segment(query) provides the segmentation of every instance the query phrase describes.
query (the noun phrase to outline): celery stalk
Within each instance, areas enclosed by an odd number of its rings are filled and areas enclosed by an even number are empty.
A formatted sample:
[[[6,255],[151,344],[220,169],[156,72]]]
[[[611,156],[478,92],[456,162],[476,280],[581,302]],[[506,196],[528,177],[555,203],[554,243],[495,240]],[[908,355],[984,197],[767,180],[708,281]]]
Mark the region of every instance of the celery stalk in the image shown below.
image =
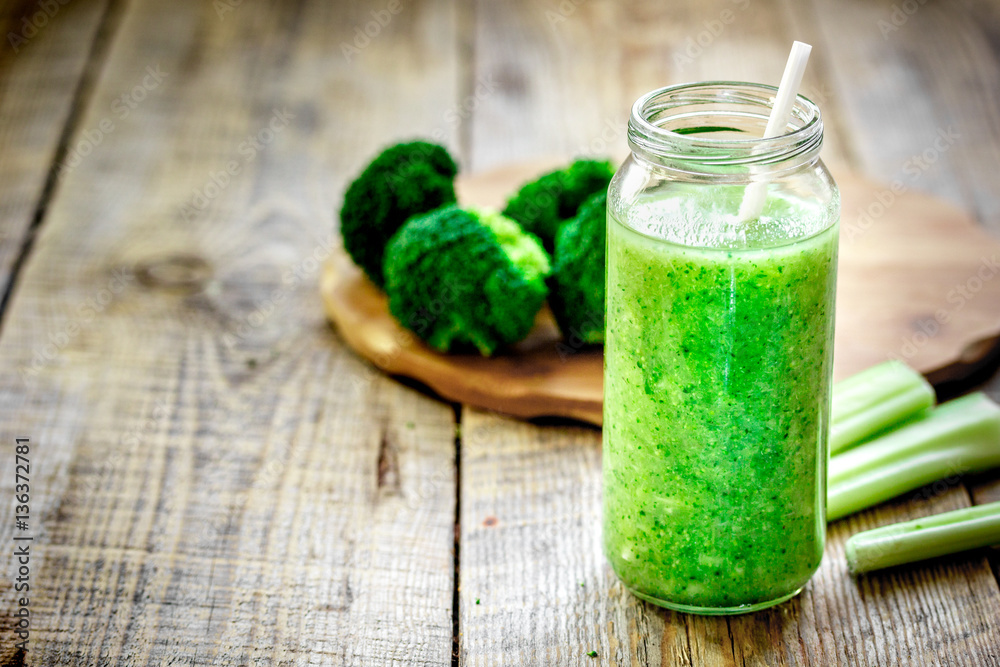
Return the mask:
[[[933,388],[921,374],[899,361],[890,361],[874,366],[833,386],[829,448],[831,454],[835,454],[861,442],[901,422],[934,405],[935,395]]]
[[[855,574],[936,557],[1000,543],[1000,502],[984,504],[906,522],[889,525],[856,534],[847,541],[845,551],[849,570]]]
[[[988,448],[974,444],[969,444],[926,452],[894,463],[884,467],[862,472],[858,476],[828,487],[827,520],[832,521],[877,504],[950,475],[980,472],[1000,467],[1000,444],[992,443]]]
[[[945,477],[1000,467],[1000,407],[980,392],[949,402],[930,411],[927,416],[831,458],[828,471],[827,519],[832,521]]]

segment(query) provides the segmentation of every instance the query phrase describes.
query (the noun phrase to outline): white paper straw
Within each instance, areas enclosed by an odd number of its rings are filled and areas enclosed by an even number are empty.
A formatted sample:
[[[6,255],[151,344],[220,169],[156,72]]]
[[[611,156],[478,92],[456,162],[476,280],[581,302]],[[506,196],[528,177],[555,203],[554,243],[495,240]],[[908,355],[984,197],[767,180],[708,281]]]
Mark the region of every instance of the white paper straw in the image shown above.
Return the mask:
[[[812,46],[795,40],[786,64],[764,134],[764,139],[782,135],[790,119],[791,113],[811,51]],[[767,193],[767,181],[760,181],[749,184],[745,190],[744,197],[739,210],[738,219],[743,222],[759,217],[766,201]]]

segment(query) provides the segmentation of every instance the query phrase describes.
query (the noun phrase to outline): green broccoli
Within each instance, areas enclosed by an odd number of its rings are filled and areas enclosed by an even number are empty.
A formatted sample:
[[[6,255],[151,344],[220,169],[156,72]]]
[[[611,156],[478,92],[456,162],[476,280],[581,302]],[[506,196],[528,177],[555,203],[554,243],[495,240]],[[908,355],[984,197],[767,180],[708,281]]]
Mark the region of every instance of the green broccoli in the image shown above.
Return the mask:
[[[561,226],[556,236],[550,287],[549,304],[564,336],[575,348],[587,344],[604,343],[605,311],[606,204],[607,192],[600,192],[591,196],[580,208],[576,217]]]
[[[579,207],[590,195],[607,189],[614,170],[610,162],[599,160],[577,160],[565,168],[548,173],[522,186],[508,202],[502,214],[517,221],[526,230],[541,238],[546,248],[551,251],[558,228],[565,221],[575,216]]]
[[[443,351],[476,348],[483,356],[490,356],[500,345],[516,343],[527,335],[547,295],[546,278],[551,270],[549,258],[537,238],[525,232],[514,222],[495,211],[467,209],[452,205],[409,219],[390,240],[386,248],[385,283],[390,309],[395,318],[434,348]]]
[[[383,281],[383,256],[386,243],[408,218],[456,201],[453,182],[457,171],[457,165],[444,147],[421,141],[393,145],[379,154],[351,184],[346,192],[340,214],[342,235],[346,251],[376,285],[381,286]]]

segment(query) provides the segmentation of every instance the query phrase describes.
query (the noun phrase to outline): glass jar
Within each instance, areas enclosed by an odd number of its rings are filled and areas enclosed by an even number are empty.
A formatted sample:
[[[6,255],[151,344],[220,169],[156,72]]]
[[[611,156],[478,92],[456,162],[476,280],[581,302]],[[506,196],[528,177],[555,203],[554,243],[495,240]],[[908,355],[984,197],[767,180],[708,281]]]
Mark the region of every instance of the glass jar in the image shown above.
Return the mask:
[[[621,581],[640,598],[677,611],[711,614],[743,613],[777,604],[797,594],[819,566],[825,543],[826,473],[840,202],[837,188],[819,156],[824,131],[818,107],[799,95],[785,135],[761,140],[777,89],[750,83],[706,82],[662,88],[639,98],[632,110],[627,133],[632,153],[612,180],[608,200],[607,293],[603,462],[605,554]],[[760,215],[739,215],[747,189],[765,195]]]

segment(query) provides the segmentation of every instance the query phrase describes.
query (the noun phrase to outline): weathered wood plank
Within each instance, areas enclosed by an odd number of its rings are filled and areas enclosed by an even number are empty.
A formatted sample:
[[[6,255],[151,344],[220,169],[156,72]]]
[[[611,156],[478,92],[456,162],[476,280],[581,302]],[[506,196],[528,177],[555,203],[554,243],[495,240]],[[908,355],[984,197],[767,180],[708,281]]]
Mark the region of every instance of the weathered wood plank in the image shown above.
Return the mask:
[[[474,4],[474,85],[480,89],[471,123],[469,164],[478,171],[509,162],[558,155],[623,155],[626,150],[625,125],[630,104],[618,92],[620,85],[617,51],[613,33],[616,17],[615,3],[604,0],[589,0],[585,2],[539,3],[518,0],[501,2],[479,1]]]
[[[1000,154],[1000,125],[996,122],[1000,103],[1000,64],[993,36],[1000,22],[1000,13],[994,3],[969,0],[956,6],[921,2],[905,8],[891,0],[843,4],[826,0],[815,0],[811,3],[797,3],[817,30],[839,104],[849,124],[852,151],[865,173],[888,181],[899,179],[907,186],[944,196],[969,209],[991,230],[1000,232],[1000,196],[996,191],[994,173]]]
[[[345,183],[377,147],[395,137],[429,133],[442,126],[442,107],[456,98],[455,6],[451,1],[406,2],[380,26],[369,5],[340,3],[130,2],[80,131],[98,129],[122,95],[143,87],[135,107],[62,182],[12,304],[0,347],[0,402],[6,444],[19,434],[32,437],[32,629],[29,658],[37,664],[451,664],[455,480],[454,419],[452,409],[385,378],[349,353],[325,324],[317,292],[318,266],[333,244],[333,214]],[[374,35],[348,60],[340,48],[375,19]],[[5,626],[11,628],[16,596],[5,578],[1,606]],[[0,492],[11,498],[14,458],[4,456]],[[4,522],[0,538],[11,544],[11,522]],[[11,569],[11,549],[4,549],[3,570]],[[11,659],[12,642],[4,639],[3,659]]]
[[[959,558],[852,579],[845,568],[841,546],[848,535],[864,528],[967,505],[969,498],[961,486],[930,490],[832,525],[823,567],[799,598],[774,610],[738,618],[697,618],[670,613],[637,601],[614,579],[600,552],[599,498],[600,470],[599,435],[591,430],[541,427],[465,409],[462,434],[460,631],[463,662],[470,664],[580,664],[591,649],[598,653],[597,663],[632,665],[661,664],[974,664],[995,659],[1000,640],[1000,594],[982,558]],[[595,107],[626,110],[635,96],[658,85],[685,80],[728,78],[768,81],[778,78],[792,38],[812,40],[817,46],[804,90],[823,105],[828,129],[825,156],[832,161],[855,164],[853,111],[843,87],[863,71],[832,70],[840,50],[828,50],[814,17],[778,2],[719,3],[632,3],[611,15],[585,13],[581,4],[555,32],[546,30],[546,13],[511,1],[478,13],[477,73],[507,62],[509,49],[526,55],[515,71],[529,74],[483,103],[479,116],[485,129],[472,135],[471,153],[476,166],[537,154],[555,154],[588,139],[573,105],[552,105],[545,92],[559,88],[563,99],[592,98],[582,117]],[[723,29],[693,50],[703,27],[710,32],[718,19]],[[580,91],[568,90],[569,72],[588,83]],[[617,80],[605,81],[608,60],[618,64]],[[603,55],[599,64],[589,60],[595,49]],[[572,28],[572,44],[560,40]]]
[[[47,181],[55,176],[50,174],[58,155],[57,149],[73,110],[106,8],[105,0],[66,3],[47,3],[44,9],[36,2],[6,3],[0,6],[0,116],[0,233],[0,295],[6,290],[13,266],[20,254],[43,200]]]
[[[473,666],[508,664],[581,665],[593,649],[602,655],[601,664],[659,664],[661,645],[647,645],[650,621],[656,631],[663,625],[620,587],[606,569],[600,549],[600,432],[583,427],[545,428],[468,408],[463,410],[462,435],[460,598],[461,664]],[[676,638],[675,657],[688,656],[687,640],[682,631]]]

